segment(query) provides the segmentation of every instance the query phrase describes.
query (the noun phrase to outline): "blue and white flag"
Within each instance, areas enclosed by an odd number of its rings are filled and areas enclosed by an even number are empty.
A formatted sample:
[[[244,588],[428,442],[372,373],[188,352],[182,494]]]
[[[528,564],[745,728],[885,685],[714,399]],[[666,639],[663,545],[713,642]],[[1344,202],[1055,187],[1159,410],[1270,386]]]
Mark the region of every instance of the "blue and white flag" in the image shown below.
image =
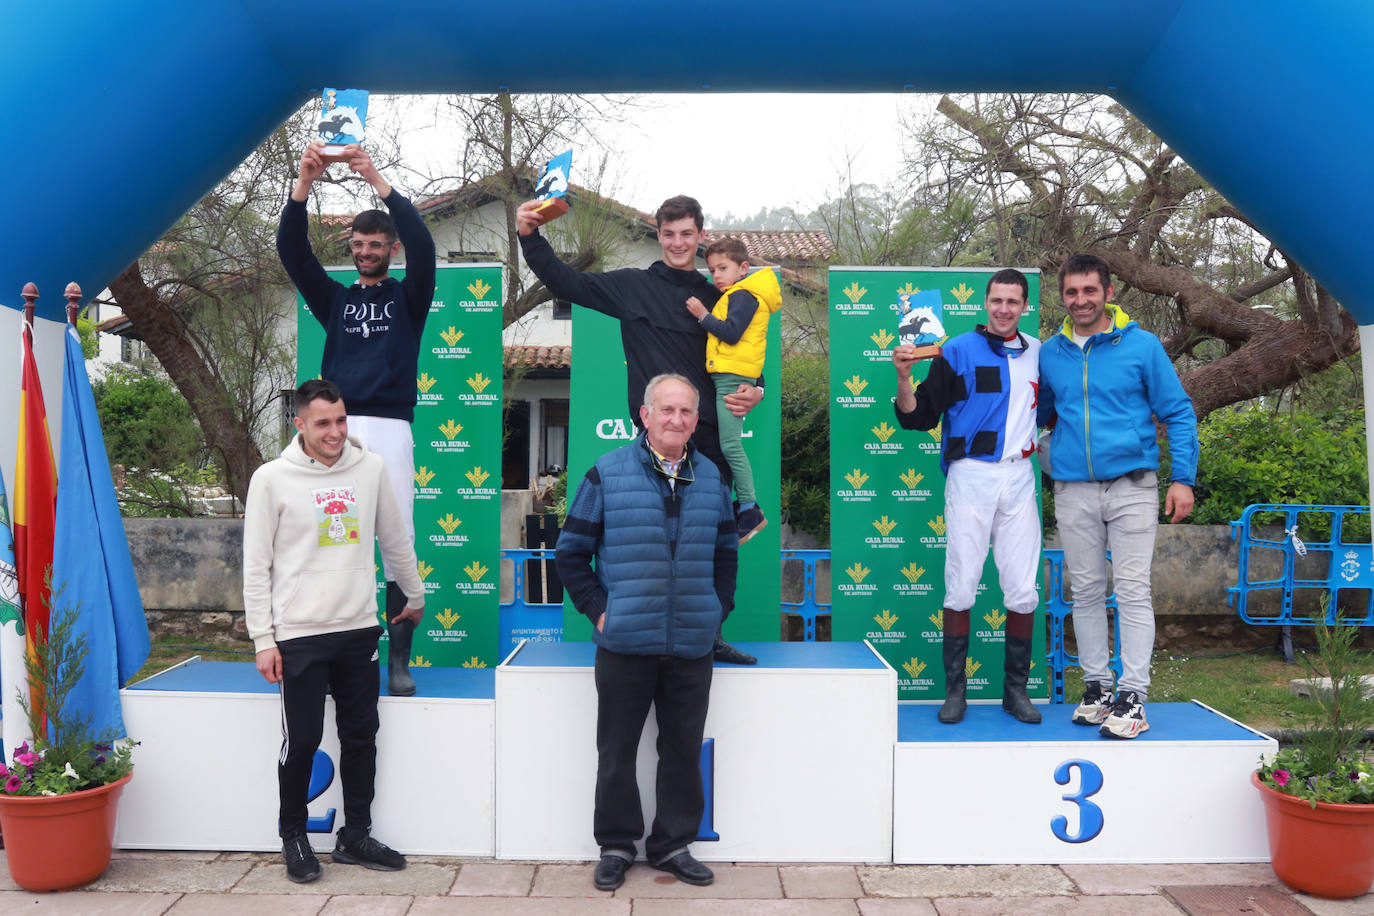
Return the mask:
[[[79,620],[75,630],[86,635],[88,648],[84,674],[69,696],[66,712],[73,723],[89,715],[92,734],[98,737],[125,737],[119,690],[147,659],[150,648],[149,634],[122,519],[116,497],[103,438],[77,330],[69,324],[66,331],[66,351],[52,584],[54,597],[53,620],[65,614],[77,613]]]

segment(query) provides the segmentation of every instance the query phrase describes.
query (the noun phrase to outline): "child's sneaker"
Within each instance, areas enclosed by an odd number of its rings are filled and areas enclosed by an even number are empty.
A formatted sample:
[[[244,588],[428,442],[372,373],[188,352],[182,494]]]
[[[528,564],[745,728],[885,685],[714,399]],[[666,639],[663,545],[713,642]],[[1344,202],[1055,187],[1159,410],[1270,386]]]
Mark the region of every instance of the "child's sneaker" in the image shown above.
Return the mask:
[[[1111,690],[1096,682],[1088,682],[1084,691],[1082,700],[1073,713],[1072,722],[1079,725],[1097,726],[1106,720],[1112,709],[1114,698]]]
[[[767,521],[760,509],[756,505],[740,511],[737,517],[737,527],[739,544],[743,545],[767,525]]]
[[[1100,733],[1103,738],[1129,739],[1134,738],[1149,729],[1142,702],[1135,691],[1125,691],[1118,694],[1108,715],[1101,726]]]

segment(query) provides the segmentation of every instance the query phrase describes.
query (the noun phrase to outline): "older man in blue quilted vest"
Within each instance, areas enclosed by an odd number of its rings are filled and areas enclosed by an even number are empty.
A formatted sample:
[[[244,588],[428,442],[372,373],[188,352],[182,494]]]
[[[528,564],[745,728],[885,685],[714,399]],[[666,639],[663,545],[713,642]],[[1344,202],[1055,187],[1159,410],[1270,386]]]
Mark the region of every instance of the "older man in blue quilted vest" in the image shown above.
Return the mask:
[[[598,768],[593,832],[602,854],[593,877],[597,889],[613,890],[623,883],[645,829],[636,775],[636,754],[651,702],[654,706],[659,733],[655,819],[645,845],[648,863],[690,884],[709,885],[714,874],[692,856],[687,846],[697,834],[705,805],[699,763],[712,674],[713,646],[718,626],[733,607],[738,543],[730,496],[713,461],[699,457],[690,440],[698,418],[698,388],[682,375],[661,374],[648,381],[639,415],[645,431],[633,443],[602,456],[581,481],[558,542],[556,556],[559,573],[575,607],[595,624]]]

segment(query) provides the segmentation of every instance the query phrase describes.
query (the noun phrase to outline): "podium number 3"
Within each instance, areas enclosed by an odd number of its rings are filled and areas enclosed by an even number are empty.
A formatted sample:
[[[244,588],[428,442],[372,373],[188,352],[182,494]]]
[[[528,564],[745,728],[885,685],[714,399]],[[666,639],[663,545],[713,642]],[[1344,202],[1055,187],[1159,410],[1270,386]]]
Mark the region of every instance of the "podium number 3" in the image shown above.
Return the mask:
[[[1077,792],[1064,794],[1062,799],[1078,806],[1078,832],[1075,836],[1068,833],[1068,818],[1063,815],[1054,816],[1050,823],[1051,830],[1059,840],[1069,843],[1082,843],[1094,839],[1101,831],[1104,825],[1103,811],[1088,799],[1102,789],[1103,775],[1099,767],[1090,761],[1076,759],[1062,762],[1053,773],[1056,784],[1063,786],[1070,782],[1072,769],[1076,768],[1079,772],[1079,788]]]

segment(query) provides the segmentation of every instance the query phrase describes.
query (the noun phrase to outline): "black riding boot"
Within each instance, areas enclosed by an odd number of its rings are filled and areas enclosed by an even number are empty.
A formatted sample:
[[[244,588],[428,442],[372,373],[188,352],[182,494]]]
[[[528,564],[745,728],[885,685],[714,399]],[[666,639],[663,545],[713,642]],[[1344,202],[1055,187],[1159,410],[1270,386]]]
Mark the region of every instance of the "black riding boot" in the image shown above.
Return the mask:
[[[409,664],[415,623],[408,620],[393,623],[392,618],[406,607],[406,597],[396,581],[387,581],[386,586],[386,616],[389,639],[388,664],[388,693],[393,696],[413,696],[416,692],[416,686],[409,672]]]
[[[1002,708],[1019,721],[1035,725],[1042,721],[1042,715],[1031,702],[1027,692],[1027,684],[1031,652],[1031,639],[1014,636],[1008,631],[1005,644],[1004,678]],[[1029,617],[1031,615],[1008,615]]]
[[[966,665],[969,642],[969,612],[944,609],[943,614],[944,637],[942,655],[945,674],[946,698],[936,716],[944,724],[954,724],[963,720],[966,710]]]

